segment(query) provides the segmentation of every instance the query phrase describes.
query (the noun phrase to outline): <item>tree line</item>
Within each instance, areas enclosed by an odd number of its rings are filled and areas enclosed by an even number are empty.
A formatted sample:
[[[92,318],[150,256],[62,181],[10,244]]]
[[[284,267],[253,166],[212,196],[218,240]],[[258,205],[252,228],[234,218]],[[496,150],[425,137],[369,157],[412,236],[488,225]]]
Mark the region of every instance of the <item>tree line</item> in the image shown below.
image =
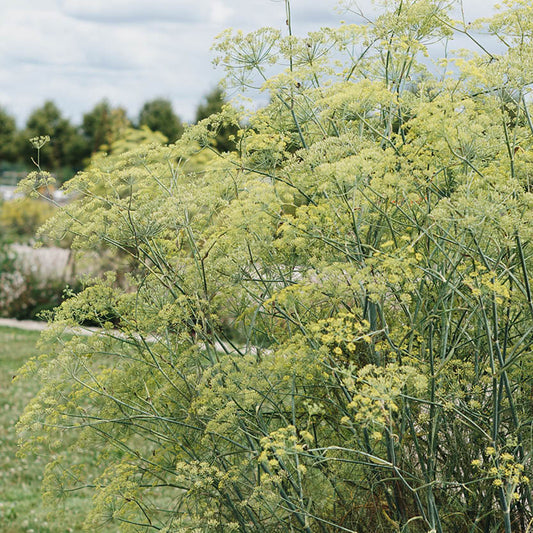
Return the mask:
[[[40,155],[40,164],[55,174],[60,181],[64,181],[83,168],[93,153],[104,150],[120,137],[126,129],[147,127],[154,131],[160,131],[171,144],[180,138],[184,129],[184,122],[174,110],[171,102],[164,98],[156,98],[144,103],[136,118],[129,118],[125,107],[114,106],[106,99],[101,100],[89,111],[84,114],[80,124],[74,124],[64,116],[58,106],[50,100],[32,112],[21,129],[17,128],[16,120],[4,107],[0,106],[0,170],[27,170],[33,167],[32,159],[35,155],[35,149],[28,140],[34,137],[48,135],[51,139],[50,143]],[[216,112],[220,111],[225,102],[224,94],[220,88],[216,88],[207,94],[197,107],[194,122],[198,122]],[[217,139],[217,148],[225,152],[233,147],[229,138],[232,131],[222,128]]]

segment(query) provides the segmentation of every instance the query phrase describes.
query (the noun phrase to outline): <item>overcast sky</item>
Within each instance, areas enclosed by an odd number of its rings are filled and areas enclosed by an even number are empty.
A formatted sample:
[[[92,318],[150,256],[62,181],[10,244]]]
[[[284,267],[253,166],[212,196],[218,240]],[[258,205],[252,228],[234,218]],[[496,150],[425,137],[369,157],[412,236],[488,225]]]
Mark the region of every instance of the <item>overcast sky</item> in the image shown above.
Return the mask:
[[[213,53],[209,51],[215,36],[227,27],[249,31],[266,25],[285,30],[285,9],[283,0],[0,0],[0,105],[16,116],[20,126],[31,111],[48,99],[54,100],[67,117],[75,122],[98,101],[105,97],[115,105],[125,105],[131,117],[136,117],[142,104],[156,97],[165,97],[172,101],[176,112],[185,120],[193,120],[194,111],[202,96],[215,86],[223,73],[212,66]],[[291,0],[294,33],[303,34],[327,25],[335,25],[342,19],[348,22],[356,21],[354,17],[334,11],[339,0]],[[493,0],[464,0],[467,19],[487,15]],[[360,0],[360,7],[370,4],[370,0]]]

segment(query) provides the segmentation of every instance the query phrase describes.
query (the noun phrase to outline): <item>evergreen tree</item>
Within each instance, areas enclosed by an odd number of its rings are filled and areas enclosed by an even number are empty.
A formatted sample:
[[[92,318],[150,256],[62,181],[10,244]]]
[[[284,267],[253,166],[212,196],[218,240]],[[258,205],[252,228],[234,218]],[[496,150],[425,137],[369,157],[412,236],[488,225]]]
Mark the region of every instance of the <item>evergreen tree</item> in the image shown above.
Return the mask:
[[[217,87],[205,95],[203,100],[198,106],[196,112],[196,123],[215,114],[220,113],[226,102],[224,93],[220,87]],[[237,133],[238,127],[232,124],[222,123],[218,125],[215,140],[215,148],[220,152],[227,152],[235,150],[235,142],[233,138]]]
[[[139,126],[147,126],[154,132],[158,131],[167,137],[169,142],[174,142],[183,134],[183,125],[178,115],[176,115],[169,100],[162,98],[157,98],[144,104],[139,114],[138,123]]]
[[[28,140],[35,137],[49,135],[50,143],[43,148],[40,154],[40,165],[48,170],[57,171],[64,167],[80,168],[80,158],[83,152],[83,140],[77,129],[72,125],[68,119],[64,118],[55,103],[51,101],[46,101],[43,106],[34,110],[27,120],[25,129],[19,135],[19,151],[27,165],[35,155],[35,149]]]
[[[92,110],[84,114],[81,128],[87,144],[87,156],[100,150],[109,148],[131,124],[127,117],[125,109],[121,107],[112,108],[108,100],[104,99],[97,103]]]
[[[15,120],[4,108],[0,107],[0,165],[3,163],[12,163],[16,161],[18,156],[16,142],[17,129]]]

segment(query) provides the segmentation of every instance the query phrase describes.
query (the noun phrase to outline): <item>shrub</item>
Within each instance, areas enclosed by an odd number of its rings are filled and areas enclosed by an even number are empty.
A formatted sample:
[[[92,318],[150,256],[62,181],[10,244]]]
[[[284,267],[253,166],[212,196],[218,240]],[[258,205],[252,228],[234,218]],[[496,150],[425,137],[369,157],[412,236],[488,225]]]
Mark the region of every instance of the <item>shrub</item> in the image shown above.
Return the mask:
[[[113,272],[62,304],[43,340],[43,356],[26,366],[42,376],[42,392],[28,405],[19,426],[24,449],[51,453],[43,484],[46,497],[52,502],[81,487],[93,487],[94,503],[87,525],[118,521],[124,530],[277,532],[286,531],[526,532],[531,522],[531,387],[533,315],[530,286],[533,198],[530,188],[533,136],[528,99],[533,61],[529,39],[533,16],[529,2],[511,2],[487,27],[509,47],[499,56],[485,50],[457,59],[454,69],[434,77],[421,60],[429,44],[472,29],[451,21],[441,1],[384,1],[389,9],[367,26],[342,25],[300,39],[264,29],[248,35],[225,33],[216,48],[234,80],[262,76],[272,96],[269,106],[254,113],[237,140],[239,153],[214,154],[211,148],[212,123],[238,123],[229,108],[189,129],[176,144],[167,147],[144,145],[126,153],[100,159],[66,185],[80,198],[47,224],[53,236],[71,231],[75,248],[112,248],[131,258],[128,291],[116,283]],[[57,451],[58,430],[78,452],[97,457],[103,467],[97,475]],[[88,320],[100,323],[102,331],[90,337],[63,338],[64,329]],[[41,181],[36,173],[25,182],[29,189]],[[269,78],[276,63],[290,68]],[[119,316],[117,334],[107,319]]]
[[[21,198],[14,200],[6,201],[0,204],[0,230],[5,236],[9,236],[12,239],[29,238],[34,236],[39,227],[43,225],[45,221],[51,217],[54,212],[54,208],[48,203],[42,200],[27,198]]]
[[[70,288],[64,280],[58,279],[42,279],[32,275],[24,275],[19,269],[8,274],[4,273],[0,274],[0,297],[2,301],[0,307],[0,316],[22,320],[31,320],[40,319],[43,312],[52,310],[61,304],[64,298],[64,291]]]

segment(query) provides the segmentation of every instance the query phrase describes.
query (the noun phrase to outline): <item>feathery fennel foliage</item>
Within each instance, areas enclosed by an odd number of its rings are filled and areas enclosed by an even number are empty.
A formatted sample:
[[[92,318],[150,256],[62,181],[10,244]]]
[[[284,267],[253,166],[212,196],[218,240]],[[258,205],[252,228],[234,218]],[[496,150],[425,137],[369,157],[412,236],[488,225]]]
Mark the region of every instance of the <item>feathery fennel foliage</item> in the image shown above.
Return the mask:
[[[18,426],[24,451],[52,453],[44,481],[45,496],[51,500],[78,486],[93,487],[94,503],[86,524],[120,523],[125,531],[212,532],[531,532],[533,513],[531,498],[533,319],[530,273],[533,266],[533,126],[530,102],[533,77],[533,9],[528,1],[509,1],[487,26],[506,49],[497,55],[482,47],[453,61],[447,56],[437,76],[426,65],[427,45],[460,33],[476,37],[471,28],[451,19],[448,2],[433,0],[388,0],[381,15],[364,26],[346,24],[300,38],[265,29],[247,35],[225,32],[214,46],[229,81],[261,87],[272,95],[268,106],[251,114],[236,138],[237,152],[218,154],[211,143],[219,124],[238,124],[240,115],[229,108],[189,129],[173,146],[141,144],[133,150],[100,158],[65,186],[78,197],[45,227],[53,235],[72,234],[74,248],[114,250],[131,265],[126,280],[110,274],[62,304],[42,340],[43,355],[25,367],[41,376],[42,390],[28,406]],[[79,451],[97,455],[102,467],[97,476],[53,449],[59,432]],[[101,332],[89,337],[63,338],[64,329],[89,322],[101,323]]]

